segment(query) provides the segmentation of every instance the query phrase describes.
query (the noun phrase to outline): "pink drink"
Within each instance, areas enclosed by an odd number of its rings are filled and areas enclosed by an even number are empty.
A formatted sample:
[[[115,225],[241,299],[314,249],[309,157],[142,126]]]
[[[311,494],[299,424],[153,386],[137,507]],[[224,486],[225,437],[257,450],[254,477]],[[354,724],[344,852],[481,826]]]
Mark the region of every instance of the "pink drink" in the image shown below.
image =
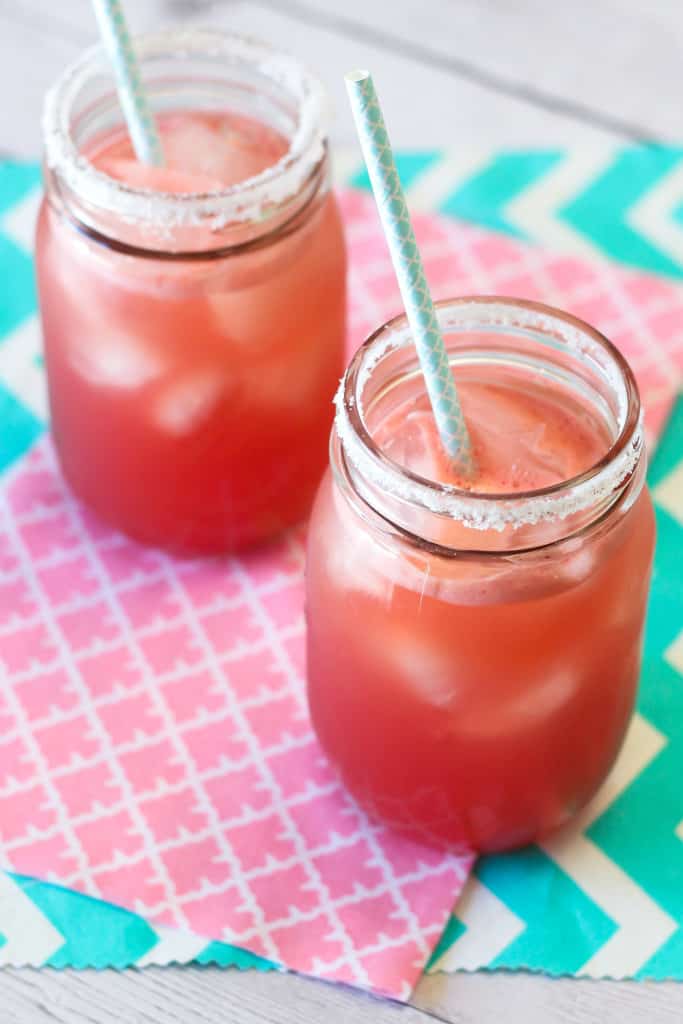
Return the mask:
[[[470,480],[458,474],[439,441],[427,395],[423,394],[402,404],[378,425],[374,438],[384,454],[404,468],[429,480],[485,494],[517,493],[542,489],[578,476],[600,459],[609,448],[610,440],[605,426],[587,405],[575,399],[568,390],[538,382],[524,382],[523,386],[499,369],[488,375],[472,375],[465,369],[458,387],[476,462],[476,478]],[[444,542],[455,529],[460,534],[461,526],[452,520],[443,524]]]
[[[479,850],[498,850],[528,842],[556,828],[589,799],[610,768],[624,736],[635,698],[654,537],[654,520],[648,492],[642,488],[643,462],[634,461],[616,490],[592,468],[601,465],[607,473],[618,427],[597,401],[561,378],[515,366],[475,358],[457,367],[458,384],[479,470],[459,518],[425,508],[416,498],[445,506],[460,499],[437,485],[462,487],[442,453],[419,376],[392,376],[379,362],[370,374],[363,421],[376,448],[389,460],[381,493],[348,428],[360,426],[351,414],[333,448],[333,472],[322,484],[313,513],[308,562],[308,666],[311,713],[319,737],[353,794],[375,815],[431,841],[463,844]],[[593,491],[588,505],[577,480],[594,475]],[[346,395],[357,394],[347,378]]]
[[[177,194],[215,191],[239,184],[267,169],[285,155],[289,146],[286,138],[274,129],[252,118],[230,112],[212,113],[206,112],[180,111],[158,116],[156,120],[164,151],[164,167],[158,167],[142,164],[136,159],[127,129],[121,128],[102,139],[94,140],[86,152],[88,158],[98,170],[130,186]]]
[[[332,414],[331,399],[343,366],[345,323],[345,256],[340,218],[329,187],[325,152],[301,183],[286,187],[297,166],[287,137],[265,120],[227,110],[180,109],[157,116],[165,157],[163,169],[138,164],[126,132],[120,127],[84,135],[80,152],[107,178],[93,205],[91,178],[76,196],[66,188],[67,171],[49,173],[47,195],[38,226],[37,265],[53,430],[64,473],[77,494],[106,519],[140,540],[184,551],[221,551],[254,543],[305,516],[324,466]],[[126,213],[132,193],[136,215]]]

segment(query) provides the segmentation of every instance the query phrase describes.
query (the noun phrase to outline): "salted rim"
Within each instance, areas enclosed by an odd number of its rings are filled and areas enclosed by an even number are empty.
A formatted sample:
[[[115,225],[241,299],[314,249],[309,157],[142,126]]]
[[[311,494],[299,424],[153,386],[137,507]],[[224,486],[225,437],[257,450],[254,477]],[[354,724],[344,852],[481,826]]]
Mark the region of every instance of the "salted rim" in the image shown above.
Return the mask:
[[[600,361],[600,368],[617,395],[618,436],[601,459],[578,476],[545,488],[525,492],[487,493],[464,490],[423,478],[390,459],[374,442],[366,423],[362,392],[375,367],[390,353],[413,344],[405,315],[395,317],[371,335],[353,357],[337,391],[335,425],[344,453],[360,474],[385,493],[438,514],[454,518],[476,530],[496,530],[562,519],[606,501],[632,474],[643,452],[643,425],[638,388],[629,364],[608,339],[584,322],[564,312],[539,303],[497,296],[480,296],[445,300],[435,304],[442,329],[464,331],[496,326],[532,330],[561,339],[574,353],[608,355],[607,365]]]
[[[287,152],[275,163],[254,176],[224,189],[207,192],[175,194],[128,186],[95,169],[78,151],[71,137],[70,112],[79,91],[92,79],[103,74],[111,78],[111,67],[102,45],[92,46],[66,69],[45,96],[42,119],[46,164],[85,202],[130,221],[141,221],[163,227],[183,226],[210,222],[212,227],[219,229],[230,223],[257,219],[264,207],[281,203],[298,194],[324,155],[328,107],[325,92],[319,80],[294,58],[259,41],[218,30],[198,29],[178,29],[139,35],[134,42],[141,62],[152,58],[202,56],[225,59],[236,66],[247,65],[286,90],[298,103],[298,123]]]

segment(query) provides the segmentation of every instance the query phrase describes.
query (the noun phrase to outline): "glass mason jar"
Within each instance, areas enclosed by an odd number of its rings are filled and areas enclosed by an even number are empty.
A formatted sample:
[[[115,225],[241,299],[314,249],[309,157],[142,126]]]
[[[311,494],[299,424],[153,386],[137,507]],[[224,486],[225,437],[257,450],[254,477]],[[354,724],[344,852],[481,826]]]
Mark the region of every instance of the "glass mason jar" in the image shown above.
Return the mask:
[[[332,192],[324,124],[325,102],[319,84],[297,62],[258,43],[216,32],[179,30],[139,37],[137,52],[154,114],[234,112],[284,136],[284,155],[250,179],[209,191],[173,193],[128,185],[97,170],[85,156],[104,139],[122,135],[122,118],[107,59],[98,46],[66,71],[45,100],[45,194],[37,230],[37,271],[53,433],[64,474],[76,493],[105,519],[140,541],[188,552],[217,552],[255,543],[305,516],[326,463],[333,394],[344,366],[346,258],[339,213]]]
[[[620,748],[635,701],[654,541],[654,516],[644,480],[646,465],[638,391],[631,371],[619,352],[593,328],[562,312],[530,302],[485,297],[440,302],[438,313],[457,380],[506,383],[528,395],[557,392],[604,432],[604,454],[583,473],[539,490],[484,494],[434,482],[391,460],[376,439],[425,388],[404,317],[395,318],[370,337],[352,360],[339,391],[330,452],[331,468],[320,486],[310,526],[307,572],[308,690],[312,719],[320,741],[352,793],[370,813],[424,840],[493,852],[530,842],[558,827],[591,797],[608,772]]]

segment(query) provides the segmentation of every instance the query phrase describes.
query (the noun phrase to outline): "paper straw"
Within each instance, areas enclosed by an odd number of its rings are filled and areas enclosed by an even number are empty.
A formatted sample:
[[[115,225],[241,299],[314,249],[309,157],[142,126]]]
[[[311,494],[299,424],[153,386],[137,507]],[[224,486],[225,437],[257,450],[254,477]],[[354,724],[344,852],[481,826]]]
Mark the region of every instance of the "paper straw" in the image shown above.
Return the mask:
[[[160,166],[164,164],[160,139],[144,91],[136,58],[130,36],[119,0],[92,0],[102,38],[115,72],[118,95],[137,158],[143,163]]]
[[[433,302],[428,287],[420,254],[416,242],[408,210],[379,103],[370,74],[363,70],[346,73],[345,81],[366,165],[425,381],[428,394],[443,447],[459,469],[469,476],[474,470],[470,441]]]

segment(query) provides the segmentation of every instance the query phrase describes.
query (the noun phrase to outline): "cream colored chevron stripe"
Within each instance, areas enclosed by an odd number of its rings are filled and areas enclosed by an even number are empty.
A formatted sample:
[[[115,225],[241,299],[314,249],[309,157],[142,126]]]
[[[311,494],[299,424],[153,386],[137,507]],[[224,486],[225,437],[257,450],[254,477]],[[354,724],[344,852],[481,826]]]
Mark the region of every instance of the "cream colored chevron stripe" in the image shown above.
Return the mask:
[[[32,413],[39,421],[46,421],[48,416],[48,404],[46,378],[40,359],[42,352],[42,340],[38,316],[31,316],[2,339],[0,347],[0,380]]]
[[[136,961],[136,967],[142,967],[157,964],[186,963],[195,959],[207,946],[207,939],[185,930],[162,927],[154,925],[159,941],[145,954]]]
[[[683,226],[676,218],[676,212],[683,204],[683,164],[677,164],[637,201],[626,213],[625,219],[634,229],[677,262],[683,266]]]
[[[27,252],[32,252],[37,219],[43,196],[42,187],[36,186],[21,200],[4,213],[2,220],[2,232],[8,236]]]
[[[579,973],[596,977],[629,975],[636,972],[676,930],[678,925],[661,907],[594,843],[582,833],[598,818],[647,766],[667,743],[666,738],[640,715],[635,714],[620,756],[608,779],[596,797],[576,819],[570,829],[542,844],[542,848],[603,911],[618,925],[618,930],[584,965]]]
[[[662,507],[683,526],[683,461],[655,488],[653,493],[657,504]]]
[[[586,187],[590,185],[604,172],[614,159],[617,151],[616,147],[606,144],[599,147],[570,149],[566,151],[559,163],[526,188],[506,205],[502,211],[506,220],[525,235],[544,245],[593,259],[600,254],[599,249],[584,235],[558,217],[558,212]]]
[[[331,160],[332,174],[334,185],[339,188],[346,187],[351,180],[363,167],[363,161],[357,146],[341,146],[336,148]]]
[[[677,671],[683,675],[683,629],[675,641],[664,651],[664,656],[668,663]]]
[[[0,871],[0,916],[5,942],[0,948],[0,965],[5,966],[41,966],[64,944],[64,937],[52,924],[9,875]]]
[[[445,953],[430,966],[430,973],[463,970],[474,970],[492,961],[524,930],[526,924],[474,876],[470,876],[459,900],[457,909],[458,917],[467,929]]]
[[[460,152],[448,151],[430,167],[426,168],[406,190],[408,204],[412,212],[434,212],[465,182],[483,170],[491,161],[495,151],[485,149],[473,150],[465,148]]]

